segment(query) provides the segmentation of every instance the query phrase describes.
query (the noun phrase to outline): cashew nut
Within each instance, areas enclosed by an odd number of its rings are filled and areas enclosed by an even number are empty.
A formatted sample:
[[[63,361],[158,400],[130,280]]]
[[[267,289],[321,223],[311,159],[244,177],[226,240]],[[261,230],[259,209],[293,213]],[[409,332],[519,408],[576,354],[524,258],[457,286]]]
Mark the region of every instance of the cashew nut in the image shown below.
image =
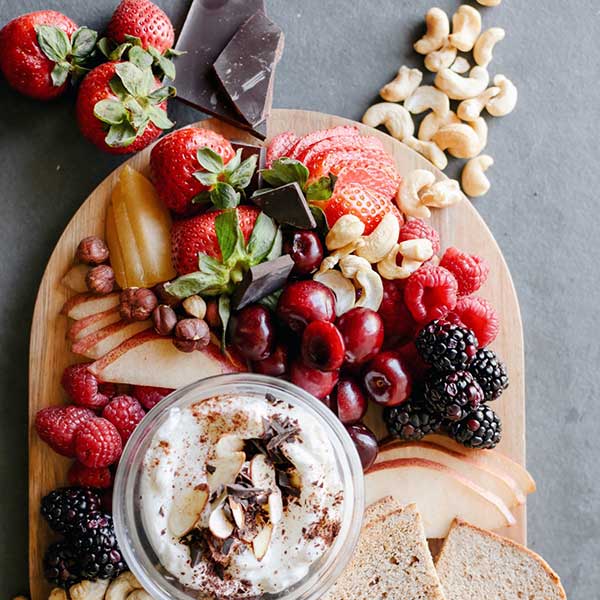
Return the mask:
[[[372,127],[376,127],[380,125],[385,125],[391,136],[401,141],[408,137],[412,136],[414,132],[414,123],[411,116],[406,108],[398,104],[387,102],[372,105],[364,114],[362,118],[362,122],[367,125]]]
[[[361,292],[360,296],[354,306],[368,308],[374,311],[379,309],[383,299],[383,283],[379,274],[371,269],[368,270],[362,269],[356,273],[355,280]]]
[[[401,66],[395,78],[380,89],[380,96],[385,100],[389,102],[396,102],[403,101],[410,96],[421,83],[424,74],[418,69],[414,68],[412,69],[406,66]]]
[[[427,13],[425,18],[427,30],[425,35],[414,44],[415,51],[424,55],[441,48],[448,36],[450,31],[450,25],[448,16],[444,11],[436,7],[432,7]]]
[[[486,194],[490,188],[490,183],[486,175],[484,174],[487,169],[494,164],[493,158],[488,155],[481,155],[468,161],[463,169],[461,178],[463,190],[471,197],[478,197]]]
[[[476,66],[471,69],[468,77],[464,77],[448,68],[438,72],[435,78],[435,85],[448,96],[451,100],[462,100],[475,97],[480,94],[487,88],[489,81],[489,73],[484,67]]]
[[[403,257],[410,260],[424,262],[430,259],[433,255],[433,248],[432,243],[429,239],[423,238],[419,238],[415,239],[410,239],[400,243],[399,246],[399,250]]]
[[[450,67],[454,61],[457,55],[457,49],[448,43],[446,43],[441,49],[428,53],[424,60],[425,67],[432,72],[437,72],[442,69]]]
[[[468,123],[475,132],[479,140],[480,144],[478,154],[485,148],[487,144],[488,134],[488,125],[483,117],[479,117],[479,118],[472,122]]]
[[[505,29],[498,27],[492,27],[481,34],[474,45],[473,52],[473,56],[477,64],[483,67],[487,67],[492,60],[494,45],[505,38]]]
[[[460,120],[454,111],[449,111],[445,117],[440,117],[434,112],[429,113],[422,121],[418,132],[418,139],[422,141],[430,141],[434,134],[443,126],[454,123],[460,123]]]
[[[497,6],[501,4],[502,0],[477,0],[477,2],[481,5],[488,7],[492,7]]]
[[[109,584],[109,580],[105,579],[99,579],[92,581],[84,580],[70,587],[69,594],[72,600],[103,600]]]
[[[432,138],[433,142],[439,146],[442,150],[447,150],[453,156],[459,158],[471,158],[475,156],[480,152],[481,146],[481,141],[475,130],[467,124],[453,124],[442,127]]]
[[[429,207],[444,208],[451,206],[458,203],[464,199],[464,197],[458,181],[451,179],[445,179],[437,182],[422,191],[420,195],[420,199],[423,204]]]
[[[496,117],[504,116],[512,112],[516,105],[518,97],[518,93],[517,89],[513,83],[503,75],[496,75],[494,78],[494,85],[500,88],[500,92],[493,98],[488,101],[486,105],[486,108],[489,114]]]
[[[422,263],[418,261],[407,260],[403,258],[401,266],[397,264],[397,257],[400,252],[400,244],[395,244],[389,254],[381,261],[377,265],[378,272],[381,277],[388,280],[405,279],[409,277]],[[410,263],[411,269],[407,268],[407,263]],[[413,271],[413,265],[418,265]]]
[[[325,241],[326,246],[328,250],[336,250],[345,246],[358,239],[363,234],[365,227],[364,223],[357,217],[352,214],[347,214],[341,216],[334,224],[327,234]]]
[[[398,219],[393,212],[387,212],[380,222],[370,235],[363,237],[364,244],[356,250],[356,255],[367,260],[371,264],[380,261],[390,250],[398,239],[400,231],[400,224]]]
[[[457,114],[460,119],[464,121],[471,122],[477,120],[490,99],[496,96],[500,91],[499,87],[492,86],[488,88],[483,92],[477,96],[463,101],[457,106]]]
[[[137,589],[132,592],[127,598],[127,600],[153,600],[151,595],[143,589]]]
[[[463,74],[467,72],[471,69],[471,65],[467,59],[459,55],[450,67],[451,70],[459,74]]]
[[[441,170],[444,170],[448,164],[448,160],[442,149],[436,144],[431,141],[422,141],[412,137],[404,141],[409,147],[423,156],[428,160],[436,167]]]
[[[359,271],[364,270],[371,270],[371,264],[367,259],[353,255],[349,255],[340,260],[339,265],[343,276],[349,279],[354,279]]]
[[[321,283],[330,289],[334,293],[335,299],[335,311],[337,316],[340,316],[352,308],[353,308],[356,300],[355,288],[351,281],[345,277],[340,271],[334,270],[329,270],[322,273],[318,273],[314,275],[313,279]]]
[[[319,274],[323,273],[335,267],[341,259],[351,254],[364,243],[363,238],[358,238],[352,242],[336,250],[324,258],[318,271]]]
[[[413,114],[418,114],[430,109],[441,116],[445,116],[450,111],[450,104],[448,96],[442,91],[432,86],[420,86],[408,97],[404,103],[404,107]]]
[[[481,16],[478,10],[468,5],[460,5],[452,18],[452,33],[449,37],[450,43],[463,52],[471,51],[481,31]]]
[[[120,575],[114,580],[109,585],[105,595],[105,600],[125,600],[131,592],[142,587],[134,575],[129,570]]]
[[[429,218],[431,215],[430,209],[422,204],[419,194],[424,188],[432,185],[435,181],[435,175],[429,171],[422,169],[417,169],[410,172],[404,179],[396,195],[396,201],[399,208],[405,215],[421,218]]]

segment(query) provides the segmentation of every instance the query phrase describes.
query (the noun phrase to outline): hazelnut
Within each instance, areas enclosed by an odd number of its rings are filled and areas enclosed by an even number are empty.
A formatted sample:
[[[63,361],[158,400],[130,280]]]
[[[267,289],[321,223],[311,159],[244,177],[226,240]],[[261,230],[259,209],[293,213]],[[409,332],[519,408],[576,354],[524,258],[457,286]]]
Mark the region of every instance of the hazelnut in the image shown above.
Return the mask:
[[[108,260],[109,256],[109,249],[105,242],[100,238],[96,236],[90,236],[81,240],[76,251],[76,257],[80,262],[93,265],[98,265]]]
[[[177,323],[177,316],[174,310],[166,305],[162,304],[156,307],[152,313],[152,319],[156,333],[160,335],[167,336],[171,334]]]
[[[174,306],[180,303],[180,299],[166,291],[165,287],[165,283],[159,283],[152,288],[152,290],[156,295],[160,303],[169,306]]]
[[[121,293],[119,310],[121,318],[127,321],[142,321],[148,319],[158,304],[157,298],[153,292],[146,288],[140,288],[133,287],[125,289]]]
[[[200,319],[204,319],[207,311],[207,307],[206,303],[203,298],[197,295],[192,295],[184,300],[182,304],[184,309],[187,313],[193,317]]]
[[[113,291],[115,283],[115,275],[113,269],[108,265],[100,265],[92,268],[88,271],[85,278],[88,289],[92,292],[99,294],[108,294]]]
[[[217,300],[211,299],[206,304],[206,312],[204,318],[212,331],[219,332],[222,327],[221,319],[219,313]]]
[[[202,349],[208,345],[210,341],[210,331],[207,323],[203,320],[195,318],[187,318],[179,321],[175,327],[175,336],[173,342],[177,349],[183,352],[191,352]]]

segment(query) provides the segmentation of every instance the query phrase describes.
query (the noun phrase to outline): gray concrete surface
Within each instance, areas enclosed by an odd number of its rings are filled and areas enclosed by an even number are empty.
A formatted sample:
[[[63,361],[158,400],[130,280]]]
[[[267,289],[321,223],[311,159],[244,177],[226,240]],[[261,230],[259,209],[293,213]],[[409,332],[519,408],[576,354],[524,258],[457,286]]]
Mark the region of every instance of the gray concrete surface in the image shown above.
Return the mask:
[[[600,586],[600,453],[597,446],[599,369],[598,293],[599,228],[596,214],[600,176],[598,144],[600,115],[600,6],[597,0],[544,0],[528,1],[505,0],[500,7],[483,11],[485,25],[504,26],[508,37],[496,50],[491,72],[507,74],[520,88],[518,111],[503,120],[490,120],[489,152],[495,159],[492,192],[476,204],[498,240],[510,265],[520,299],[526,333],[528,465],[538,483],[538,492],[529,500],[529,542],[561,575],[571,600],[598,599]],[[7,598],[27,590],[27,460],[26,437],[28,333],[36,289],[51,250],[66,223],[85,197],[122,159],[102,155],[80,138],[73,116],[73,97],[45,105],[21,98],[0,81],[0,245],[1,253],[0,369],[2,400],[0,404],[0,596]],[[286,50],[276,78],[275,106],[313,109],[357,119],[401,63],[421,66],[420,58],[411,52],[411,44],[422,29],[422,18],[432,0],[268,0],[270,14],[286,31]],[[0,25],[26,11],[49,7],[61,10],[80,23],[99,28],[106,23],[117,0],[0,0]],[[178,26],[187,10],[188,0],[161,1]],[[200,117],[192,111],[172,102],[170,112],[180,126]],[[457,0],[440,0],[439,5],[451,12],[458,4]]]

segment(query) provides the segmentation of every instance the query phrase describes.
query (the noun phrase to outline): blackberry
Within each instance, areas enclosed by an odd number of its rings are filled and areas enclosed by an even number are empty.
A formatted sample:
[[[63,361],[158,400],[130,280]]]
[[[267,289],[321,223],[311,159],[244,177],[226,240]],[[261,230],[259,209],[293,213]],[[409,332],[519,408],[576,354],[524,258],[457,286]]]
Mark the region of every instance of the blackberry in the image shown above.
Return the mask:
[[[470,448],[483,449],[492,449],[500,442],[502,434],[502,425],[500,419],[491,408],[484,405],[478,409],[471,412],[462,420],[452,424],[449,430],[449,434],[458,442]]]
[[[89,514],[100,510],[101,500],[99,494],[89,488],[73,487],[67,487],[54,490],[44,497],[41,502],[41,514],[56,533],[67,534],[74,532],[84,523]]]
[[[486,401],[492,401],[497,399],[509,385],[509,380],[505,365],[501,362],[493,351],[486,348],[482,348],[477,351],[468,368],[482,388]]]
[[[477,339],[473,331],[461,325],[444,320],[436,320],[431,322],[420,331],[415,340],[416,347],[423,360],[437,370],[442,371],[454,371],[465,370],[477,350]]]
[[[44,572],[46,579],[52,584],[66,589],[72,585],[82,580],[76,553],[72,546],[67,541],[62,541],[51,544],[48,548],[43,559]]]
[[[448,421],[459,421],[463,419],[483,402],[484,396],[482,389],[470,372],[463,370],[449,373],[440,373],[436,371],[430,371],[425,381],[424,402],[429,411]]]
[[[406,441],[418,441],[428,434],[437,432],[442,427],[442,419],[437,415],[432,413],[419,401],[415,399],[409,399],[409,400],[395,407],[387,408],[384,412],[384,417],[389,433],[393,436]]]
[[[106,513],[97,512],[89,515],[79,531],[71,535],[68,539],[76,554],[80,573],[82,578],[92,580],[97,578],[106,579],[112,579],[116,577],[127,568],[118,545],[114,530],[112,517]]]

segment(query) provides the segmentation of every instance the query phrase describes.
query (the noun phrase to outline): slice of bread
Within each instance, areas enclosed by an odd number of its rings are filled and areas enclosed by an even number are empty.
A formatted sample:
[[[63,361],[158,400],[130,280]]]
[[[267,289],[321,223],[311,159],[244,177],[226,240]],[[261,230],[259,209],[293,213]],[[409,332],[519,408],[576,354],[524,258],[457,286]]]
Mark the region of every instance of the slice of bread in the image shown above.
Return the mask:
[[[530,550],[508,539],[457,519],[453,524],[436,561],[436,567],[447,600],[463,600],[475,598],[492,598],[496,600],[566,600],[566,595],[558,576],[542,558]]]
[[[354,556],[332,589],[324,598],[329,600],[445,600],[428,547],[421,518],[414,504],[387,512],[393,501],[384,499],[367,509],[367,521],[363,528]]]
[[[391,496],[387,496],[369,505],[365,510],[363,524],[363,526],[368,526],[372,521],[386,516],[393,512],[402,509],[401,505]]]

